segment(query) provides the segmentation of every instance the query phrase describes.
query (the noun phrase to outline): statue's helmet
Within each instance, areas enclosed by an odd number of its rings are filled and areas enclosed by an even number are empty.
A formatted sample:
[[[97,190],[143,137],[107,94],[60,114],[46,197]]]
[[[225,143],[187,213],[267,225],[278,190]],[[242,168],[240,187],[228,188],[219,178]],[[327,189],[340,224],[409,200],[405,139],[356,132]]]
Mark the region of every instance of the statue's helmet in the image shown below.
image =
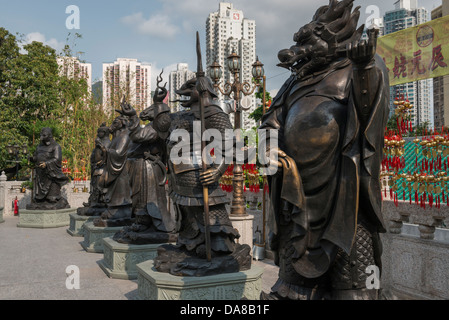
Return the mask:
[[[280,62],[279,66],[286,68],[302,76],[324,69],[332,62],[340,58],[338,53],[346,48],[347,44],[359,41],[364,29],[364,25],[357,28],[358,21],[360,16],[360,5],[352,11],[354,0],[330,0],[328,5],[320,7],[316,12],[311,22],[302,27],[294,34],[293,41],[297,43],[289,49],[281,50],[278,55]]]

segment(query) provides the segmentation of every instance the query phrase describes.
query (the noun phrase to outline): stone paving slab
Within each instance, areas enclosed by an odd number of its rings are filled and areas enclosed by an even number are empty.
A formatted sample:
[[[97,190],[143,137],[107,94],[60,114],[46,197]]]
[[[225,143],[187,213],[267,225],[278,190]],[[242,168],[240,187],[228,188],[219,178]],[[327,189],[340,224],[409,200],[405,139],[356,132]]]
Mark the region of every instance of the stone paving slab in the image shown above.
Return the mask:
[[[99,263],[103,258],[103,254],[87,253],[80,245],[82,238],[73,237],[68,234],[65,227],[50,229],[17,228],[18,217],[5,217],[5,223],[0,224],[0,300],[137,300],[137,280],[130,280],[112,279],[107,276],[100,267]],[[264,268],[262,279],[262,289],[269,292],[271,287],[277,279],[278,269],[271,260],[266,259],[261,261],[253,261],[254,264]],[[66,268],[72,265],[78,266],[80,273],[80,290],[70,290],[66,288],[67,273]]]

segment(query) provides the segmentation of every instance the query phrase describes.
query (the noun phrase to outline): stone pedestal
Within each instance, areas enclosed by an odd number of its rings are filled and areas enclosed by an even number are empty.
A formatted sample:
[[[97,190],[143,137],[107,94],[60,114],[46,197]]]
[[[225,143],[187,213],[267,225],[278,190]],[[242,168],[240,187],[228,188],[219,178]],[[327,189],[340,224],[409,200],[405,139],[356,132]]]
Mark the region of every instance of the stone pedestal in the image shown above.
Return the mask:
[[[19,214],[19,222],[16,227],[27,228],[39,228],[43,229],[50,228],[57,228],[67,226],[69,226],[70,222],[70,214],[76,213],[76,208],[68,208],[70,209],[52,210],[21,210]]]
[[[241,244],[246,244],[250,246],[252,253],[253,245],[253,238],[254,234],[253,229],[253,224],[254,216],[249,214],[241,215],[233,215],[232,213],[229,217],[231,221],[234,228],[237,229],[241,237],[237,241]]]
[[[87,216],[81,216],[76,213],[72,213],[74,214],[70,214],[70,225],[67,231],[71,236],[78,237],[83,237],[84,235],[84,224],[88,222],[91,222],[98,217],[91,216],[93,217]]]
[[[111,238],[103,238],[103,245],[104,259],[99,262],[101,269],[111,278],[132,280],[137,279],[137,270],[136,265],[147,260],[153,260],[157,255],[157,249],[161,244],[132,245],[119,243]]]
[[[201,277],[179,277],[166,273],[156,271],[153,267],[153,260],[148,260],[137,265],[138,275],[138,298],[142,300],[239,300],[243,298],[251,300],[259,300],[262,287],[262,280],[263,268],[258,267],[253,265],[250,270],[232,273]]]
[[[3,207],[0,207],[0,223],[6,222],[5,221],[3,218]]]
[[[93,222],[86,222],[84,225],[84,240],[81,245],[87,252],[92,253],[103,253],[104,251],[103,243],[103,239],[113,236],[124,227],[97,227],[93,225]]]
[[[434,239],[435,227],[436,226],[419,225],[418,229],[420,232],[420,238],[422,239],[426,239],[430,240]]]

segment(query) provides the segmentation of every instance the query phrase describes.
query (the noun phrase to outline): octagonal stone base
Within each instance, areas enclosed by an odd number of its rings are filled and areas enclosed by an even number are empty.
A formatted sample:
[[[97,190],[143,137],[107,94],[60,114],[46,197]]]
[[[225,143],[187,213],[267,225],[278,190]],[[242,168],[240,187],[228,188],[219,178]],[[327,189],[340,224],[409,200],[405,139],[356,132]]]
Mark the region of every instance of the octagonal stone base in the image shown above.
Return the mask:
[[[3,207],[0,207],[0,223],[6,222],[5,221],[3,218]]]
[[[57,228],[67,226],[70,224],[70,214],[75,213],[77,208],[68,208],[70,209],[52,210],[21,210],[19,216],[19,222],[16,227],[25,228],[39,228],[43,229],[50,228]]]
[[[137,270],[136,265],[147,260],[153,260],[157,255],[157,249],[161,244],[132,245],[119,243],[111,238],[104,238],[103,241],[104,259],[99,262],[100,266],[107,275],[111,278],[132,280],[137,279]]]
[[[81,216],[76,213],[72,213],[74,214],[70,214],[70,223],[69,227],[67,231],[71,236],[78,237],[83,237],[84,235],[84,225],[86,222],[90,222],[99,217],[89,216]]]
[[[124,227],[98,227],[94,226],[93,222],[86,222],[84,225],[84,241],[80,244],[87,252],[92,253],[104,253],[103,240],[105,238],[112,237],[116,233]]]
[[[243,298],[250,300],[259,300],[262,288],[262,280],[263,268],[259,267],[253,265],[250,270],[232,273],[201,277],[179,277],[166,273],[156,271],[153,267],[153,260],[148,260],[137,265],[138,277],[138,298],[141,300],[239,300]]]

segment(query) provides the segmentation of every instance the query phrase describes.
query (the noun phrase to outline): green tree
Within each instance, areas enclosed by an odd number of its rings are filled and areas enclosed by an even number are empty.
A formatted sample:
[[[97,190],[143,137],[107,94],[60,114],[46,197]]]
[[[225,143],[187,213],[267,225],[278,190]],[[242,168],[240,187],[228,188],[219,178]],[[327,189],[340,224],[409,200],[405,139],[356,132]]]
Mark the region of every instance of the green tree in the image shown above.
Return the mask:
[[[262,119],[263,113],[263,106],[261,105],[253,111],[248,117],[251,119],[253,119],[256,123],[260,121]],[[256,98],[262,100],[263,98],[263,88],[261,85],[258,89],[258,90],[255,95]],[[266,91],[265,93],[265,97],[267,105],[268,107],[269,105],[269,103],[272,99],[270,93]]]
[[[65,63],[60,66],[60,73],[58,85],[60,96],[60,104],[62,108],[64,116],[62,123],[62,129],[64,133],[61,137],[61,145],[63,153],[71,168],[81,170],[85,167],[86,171],[85,174],[88,174],[90,164],[88,160],[91,152],[94,147],[97,129],[102,123],[107,121],[107,117],[103,111],[102,107],[96,102],[85,78],[80,75],[81,70],[76,66],[77,61],[83,62],[80,57],[83,53],[79,52],[73,53],[71,49],[76,47],[76,40],[82,38],[81,34],[75,33],[72,46],[66,45],[63,51],[62,59],[65,59]],[[72,72],[65,72],[64,68],[69,68]],[[67,40],[70,41],[70,33]]]
[[[392,114],[392,116],[388,119],[387,126],[387,130],[396,131],[398,130],[397,123],[398,115],[394,114]]]
[[[16,108],[21,89],[18,85],[18,81],[22,76],[22,70],[15,68],[17,60],[20,56],[20,49],[18,43],[17,37],[13,35],[6,29],[0,27],[0,124],[0,171],[9,167],[15,165],[7,161],[12,160],[7,152],[6,147],[8,144],[15,145],[15,144],[22,145],[28,141],[23,131],[23,124],[21,120],[17,115]]]
[[[56,58],[56,53],[54,49],[39,42],[34,42],[24,46],[26,53],[19,56],[16,62],[15,67],[22,71],[21,77],[17,79],[17,85],[20,89],[20,92],[16,107],[21,120],[26,123],[30,123],[34,121],[60,120],[62,113],[59,102],[59,89],[57,85],[59,79],[58,70],[58,66]]]
[[[20,53],[20,40],[4,28],[0,28],[0,124],[0,169],[12,165],[8,163],[9,157],[5,148],[7,144],[28,145],[31,153],[35,150],[38,143],[39,133],[43,127],[51,127],[56,140],[61,144],[64,157],[68,160],[72,168],[88,167],[88,159],[93,148],[97,129],[107,118],[101,108],[93,99],[86,81],[76,73],[69,76],[60,71],[55,50],[39,42],[33,42],[22,47],[25,53]],[[67,44],[62,53],[67,56],[72,56],[71,47]],[[23,165],[27,166],[26,157],[23,157]],[[75,34],[75,39],[81,38],[80,34]]]

